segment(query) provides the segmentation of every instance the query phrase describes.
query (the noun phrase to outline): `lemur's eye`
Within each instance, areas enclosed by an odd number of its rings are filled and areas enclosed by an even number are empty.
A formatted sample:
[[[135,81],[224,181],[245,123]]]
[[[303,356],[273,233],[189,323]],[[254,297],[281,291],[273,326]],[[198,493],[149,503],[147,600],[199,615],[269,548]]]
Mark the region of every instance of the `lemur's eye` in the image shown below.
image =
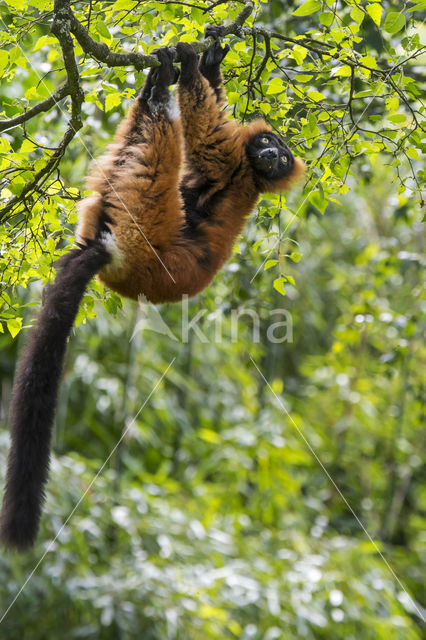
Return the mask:
[[[262,143],[264,144],[268,144],[269,142],[268,138],[267,137],[263,137],[261,140]]]
[[[286,156],[282,156],[281,159],[281,163],[285,165],[288,163],[288,160]]]

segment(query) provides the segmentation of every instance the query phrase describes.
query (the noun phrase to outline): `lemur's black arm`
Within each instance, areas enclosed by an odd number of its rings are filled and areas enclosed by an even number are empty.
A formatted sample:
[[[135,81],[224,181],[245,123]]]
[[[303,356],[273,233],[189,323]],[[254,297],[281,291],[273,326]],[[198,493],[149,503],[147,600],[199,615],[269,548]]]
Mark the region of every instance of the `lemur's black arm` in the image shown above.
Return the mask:
[[[204,77],[208,80],[211,86],[214,90],[219,104],[224,103],[225,95],[222,86],[223,79],[221,71],[221,64],[231,47],[227,44],[222,48],[218,39],[223,35],[224,29],[223,25],[207,25],[205,29],[205,37],[214,37],[215,43],[202,55],[199,66],[200,71]]]

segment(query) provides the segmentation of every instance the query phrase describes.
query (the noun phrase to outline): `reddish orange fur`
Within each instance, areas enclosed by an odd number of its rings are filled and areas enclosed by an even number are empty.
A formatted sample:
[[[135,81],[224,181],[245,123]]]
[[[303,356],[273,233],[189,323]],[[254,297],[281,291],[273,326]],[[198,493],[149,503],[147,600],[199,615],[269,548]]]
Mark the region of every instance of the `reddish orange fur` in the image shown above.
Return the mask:
[[[111,229],[121,258],[115,259],[101,271],[99,278],[110,288],[127,297],[136,299],[141,293],[154,303],[177,301],[185,294],[194,295],[206,287],[231,254],[234,241],[243,228],[247,217],[253,209],[260,192],[246,154],[246,144],[252,136],[272,129],[262,120],[257,120],[245,127],[228,118],[208,81],[198,73],[191,88],[179,85],[180,120],[171,120],[165,116],[155,118],[141,112],[138,102],[133,106],[117,131],[114,141],[103,158],[99,160],[87,186],[97,192],[80,202],[80,222],[77,234],[80,240],[95,237],[101,213],[106,213],[112,221]],[[205,181],[211,185],[198,201],[201,206],[216,196],[219,202],[212,206],[211,219],[200,222],[196,230],[203,239],[200,243],[182,234],[185,217],[184,203],[179,188],[179,184],[195,188]],[[261,191],[279,191],[288,188],[291,182],[303,175],[304,163],[297,158],[293,173],[278,183],[265,183]],[[128,139],[135,127],[144,140],[135,142]],[[209,257],[208,266],[202,256],[207,252]]]

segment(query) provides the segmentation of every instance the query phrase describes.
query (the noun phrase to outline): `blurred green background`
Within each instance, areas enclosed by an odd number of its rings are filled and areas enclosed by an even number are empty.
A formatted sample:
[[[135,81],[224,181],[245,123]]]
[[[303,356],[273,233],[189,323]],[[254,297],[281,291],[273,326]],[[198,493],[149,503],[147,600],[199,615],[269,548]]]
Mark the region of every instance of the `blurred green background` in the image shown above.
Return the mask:
[[[191,640],[394,639],[420,640],[425,565],[424,400],[425,349],[422,322],[424,270],[421,217],[414,182],[407,179],[409,166],[392,164],[388,156],[373,150],[346,167],[345,189],[326,184],[317,205],[300,189],[286,199],[264,196],[237,245],[235,254],[207,291],[189,302],[189,319],[199,316],[198,327],[182,337],[184,310],[177,304],[157,309],[172,334],[159,333],[156,312],[110,295],[96,282],[86,297],[68,351],[59,400],[53,458],[42,527],[36,548],[24,557],[0,553],[0,619],[0,638]],[[13,333],[33,320],[42,294],[39,282],[52,274],[51,260],[62,252],[76,216],[74,203],[63,190],[56,198],[37,203],[26,223],[42,246],[20,244],[23,217],[8,221],[3,225],[3,331],[0,335],[0,469],[2,483],[8,447],[7,418],[16,359],[27,332]],[[101,110],[99,82],[94,85],[81,138],[94,156],[105,146],[128,105],[134,76],[119,69],[102,71],[102,89],[108,96],[121,81],[121,96],[109,114]],[[90,157],[76,138],[60,166],[65,187],[80,190]],[[29,65],[0,86],[8,118],[23,109],[14,99],[37,83]],[[316,22],[283,22],[283,2],[263,4],[261,18],[266,27],[299,34]],[[62,118],[52,112],[27,125],[27,133],[57,140]],[[48,34],[48,14],[22,36],[17,18],[13,23],[28,56],[40,36]],[[364,23],[363,37],[374,55],[384,53],[373,22]],[[318,146],[294,133],[299,152],[307,151],[307,163],[318,157]],[[52,68],[61,64],[53,41],[37,51]],[[23,141],[21,128],[4,137],[17,153]],[[140,20],[147,6],[163,18],[161,3],[137,3]],[[355,3],[337,3],[343,25]],[[11,2],[0,4],[2,21],[10,19]],[[228,82],[244,84],[244,70],[236,80],[226,67]],[[173,3],[168,8],[176,19],[184,9]],[[209,15],[191,15],[200,29]],[[221,10],[239,11],[242,5],[228,2]],[[382,2],[384,11],[397,10],[398,3]],[[124,22],[120,36],[129,35],[133,24]],[[290,123],[297,129],[297,113],[289,109]],[[88,3],[75,3],[77,9],[87,16]],[[239,118],[247,105],[233,104]],[[239,55],[253,55],[249,43]],[[289,12],[302,4],[288,2]]]

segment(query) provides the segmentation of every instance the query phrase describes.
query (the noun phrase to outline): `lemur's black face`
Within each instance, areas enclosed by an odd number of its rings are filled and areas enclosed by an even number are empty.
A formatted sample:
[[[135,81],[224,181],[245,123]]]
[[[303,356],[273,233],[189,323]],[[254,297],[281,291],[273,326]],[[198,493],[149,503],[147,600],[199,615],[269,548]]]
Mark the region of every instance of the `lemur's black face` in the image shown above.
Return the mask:
[[[247,152],[249,160],[256,173],[269,180],[278,180],[291,173],[294,165],[294,158],[290,150],[279,136],[269,131],[265,131],[254,136],[250,141],[247,147]]]

